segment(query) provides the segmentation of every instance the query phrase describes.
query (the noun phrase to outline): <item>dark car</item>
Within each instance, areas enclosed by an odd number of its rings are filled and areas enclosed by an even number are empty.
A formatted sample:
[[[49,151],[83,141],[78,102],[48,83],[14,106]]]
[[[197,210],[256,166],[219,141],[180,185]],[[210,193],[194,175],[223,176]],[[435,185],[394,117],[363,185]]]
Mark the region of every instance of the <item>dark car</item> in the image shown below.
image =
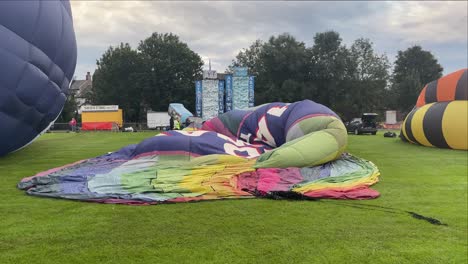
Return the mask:
[[[374,113],[364,113],[361,118],[355,118],[349,122],[346,122],[345,124],[348,132],[351,132],[357,135],[367,133],[369,133],[373,135],[376,135],[377,131],[377,124],[375,121],[378,114]]]

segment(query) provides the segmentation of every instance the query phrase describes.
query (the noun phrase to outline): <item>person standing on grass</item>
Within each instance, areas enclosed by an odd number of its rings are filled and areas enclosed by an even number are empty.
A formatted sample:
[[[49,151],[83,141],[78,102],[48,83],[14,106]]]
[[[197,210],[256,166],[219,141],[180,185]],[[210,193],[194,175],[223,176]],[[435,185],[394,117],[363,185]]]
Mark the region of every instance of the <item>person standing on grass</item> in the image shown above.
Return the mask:
[[[69,123],[71,131],[74,132],[76,132],[76,128],[77,122],[75,118],[73,117]]]
[[[181,126],[180,128],[180,117],[178,116],[176,116],[174,120],[174,130],[180,130]]]
[[[174,118],[171,114],[170,123],[170,130],[173,130],[174,128]]]

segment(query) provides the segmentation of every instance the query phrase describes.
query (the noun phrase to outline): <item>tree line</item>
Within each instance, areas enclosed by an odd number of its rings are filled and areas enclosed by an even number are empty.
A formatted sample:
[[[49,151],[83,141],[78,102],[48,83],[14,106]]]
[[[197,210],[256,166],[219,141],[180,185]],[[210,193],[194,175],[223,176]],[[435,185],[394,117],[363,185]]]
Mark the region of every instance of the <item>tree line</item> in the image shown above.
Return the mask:
[[[267,41],[256,40],[247,48],[240,51],[226,71],[231,71],[234,66],[247,66],[250,74],[256,76],[255,93],[255,105],[274,101],[291,102],[308,99],[324,104],[336,112],[345,120],[359,116],[364,112],[375,112],[382,113],[387,109],[398,110],[404,114],[411,110],[424,84],[441,77],[443,69],[431,52],[424,50],[419,46],[413,46],[398,52],[392,69],[386,54],[378,54],[374,49],[374,45],[369,39],[361,38],[354,41],[350,47],[343,44],[339,33],[332,31],[315,34],[313,45],[309,47],[288,33],[270,37]],[[135,50],[128,43],[109,48],[97,62],[97,68],[93,77],[93,89],[86,94],[87,102],[94,104],[117,104],[124,110],[126,122],[144,122],[147,110],[166,111],[169,103],[174,102],[182,103],[190,110],[194,110],[195,93],[194,81],[201,78],[203,62],[200,56],[193,51],[174,34],[153,33],[150,37],[141,41]]]

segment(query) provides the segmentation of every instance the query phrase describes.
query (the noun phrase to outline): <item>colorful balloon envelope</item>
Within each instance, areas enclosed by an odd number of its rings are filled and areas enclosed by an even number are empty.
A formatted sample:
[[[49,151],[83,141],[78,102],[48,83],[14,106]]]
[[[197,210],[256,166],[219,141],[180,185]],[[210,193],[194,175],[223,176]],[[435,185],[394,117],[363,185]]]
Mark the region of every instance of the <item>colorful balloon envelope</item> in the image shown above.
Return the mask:
[[[75,69],[77,56],[75,36],[70,5],[69,1],[0,1],[0,156],[24,147],[46,130],[49,126],[59,115],[64,105],[70,82]]]
[[[468,69],[463,69],[450,74],[443,77],[426,85],[419,96],[415,108],[406,118],[402,126],[402,138],[407,141],[431,147],[448,148],[463,150],[468,150]]]
[[[368,199],[378,197],[378,192],[368,188],[378,181],[379,171],[373,163],[344,153],[347,142],[347,133],[344,125],[334,112],[322,105],[307,100],[290,104],[282,103],[272,103],[246,110],[233,110],[205,122],[201,131],[169,131],[147,139],[136,145],[127,146],[116,152],[49,170],[22,180],[18,186],[32,195],[109,203],[148,204],[223,199],[265,197],[287,197],[351,199]]]

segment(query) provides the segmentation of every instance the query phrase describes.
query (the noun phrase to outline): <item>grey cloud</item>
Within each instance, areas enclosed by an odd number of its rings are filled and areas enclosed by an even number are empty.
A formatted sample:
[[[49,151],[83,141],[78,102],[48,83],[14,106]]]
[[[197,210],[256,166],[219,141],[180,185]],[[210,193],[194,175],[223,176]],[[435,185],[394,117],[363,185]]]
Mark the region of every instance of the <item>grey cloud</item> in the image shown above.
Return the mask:
[[[371,39],[380,53],[387,53],[392,59],[398,50],[405,49],[411,44],[422,43],[429,47],[434,47],[433,51],[442,62],[454,65],[464,63],[450,55],[450,51],[443,47],[449,45],[456,50],[467,43],[467,2],[454,3],[434,2],[301,2],[166,2],[132,1],[84,2],[72,2],[79,52],[79,64],[93,65],[107,47],[122,42],[128,42],[135,47],[139,41],[149,36],[153,32],[174,32],[207,62],[208,57],[212,59],[212,66],[222,72],[240,50],[247,47],[257,39],[267,40],[269,36],[289,32],[299,40],[310,46],[316,33],[334,29],[339,32],[345,44],[350,45],[356,38],[366,37]],[[466,57],[466,48],[458,52],[465,54],[459,58]],[[453,66],[444,65],[447,69]],[[91,61],[91,56],[97,56]]]

